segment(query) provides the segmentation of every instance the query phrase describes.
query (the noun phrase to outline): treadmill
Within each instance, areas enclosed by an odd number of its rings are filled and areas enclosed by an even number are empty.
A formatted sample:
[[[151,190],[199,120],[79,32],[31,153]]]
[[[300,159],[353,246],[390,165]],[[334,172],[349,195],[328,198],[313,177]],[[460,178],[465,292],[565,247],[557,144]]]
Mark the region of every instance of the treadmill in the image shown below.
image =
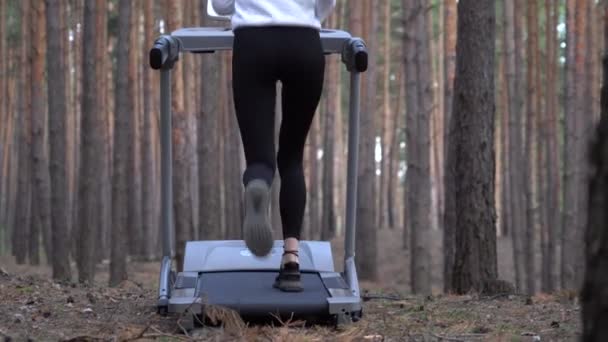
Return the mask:
[[[161,159],[161,220],[163,257],[161,263],[157,307],[159,314],[177,313],[182,315],[181,324],[187,329],[192,329],[196,322],[202,322],[207,305],[227,307],[236,311],[247,321],[266,320],[273,317],[283,319],[302,319],[308,322],[325,322],[338,325],[351,323],[361,318],[362,308],[355,262],[355,241],[359,123],[359,93],[361,73],[367,69],[367,51],[364,42],[344,31],[322,29],[320,34],[325,54],[341,54],[341,58],[350,74],[350,88],[345,251],[343,272],[337,272],[334,268],[331,246],[327,241],[300,241],[300,266],[303,292],[282,292],[272,286],[280,265],[283,248],[283,240],[276,240],[270,253],[267,257],[256,257],[248,249],[243,240],[190,241],[186,243],[183,270],[178,272],[172,268],[173,245],[172,238],[173,234],[171,94],[171,71],[181,53],[210,53],[232,49],[233,35],[231,29],[212,27],[181,28],[156,40],[149,54],[150,67],[160,71]]]

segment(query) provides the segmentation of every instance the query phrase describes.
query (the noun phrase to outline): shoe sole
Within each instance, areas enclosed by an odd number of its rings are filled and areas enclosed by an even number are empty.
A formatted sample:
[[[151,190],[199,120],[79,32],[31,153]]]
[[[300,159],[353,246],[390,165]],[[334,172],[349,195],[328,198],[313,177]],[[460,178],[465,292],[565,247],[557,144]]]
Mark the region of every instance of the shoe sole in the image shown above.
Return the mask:
[[[301,281],[294,281],[282,280],[274,283],[273,286],[274,287],[284,292],[302,292],[303,290],[301,283]]]
[[[268,216],[269,198],[269,187],[262,181],[255,180],[249,183],[245,191],[245,206],[244,229],[244,238],[246,245],[255,256],[265,256],[269,254],[273,246],[273,238]]]

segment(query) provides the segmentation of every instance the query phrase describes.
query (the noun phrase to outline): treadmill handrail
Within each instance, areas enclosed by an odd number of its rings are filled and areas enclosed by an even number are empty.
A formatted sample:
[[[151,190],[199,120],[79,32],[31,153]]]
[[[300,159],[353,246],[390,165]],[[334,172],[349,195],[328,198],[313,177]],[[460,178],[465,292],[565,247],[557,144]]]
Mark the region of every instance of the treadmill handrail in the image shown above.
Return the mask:
[[[184,52],[212,52],[220,50],[231,50],[233,46],[233,41],[234,35],[232,29],[221,27],[192,27],[179,29],[171,33],[171,37],[177,38],[180,42],[180,50]],[[344,44],[352,38],[348,32],[339,30],[321,29],[320,35],[324,53],[329,54],[340,54],[344,49]]]

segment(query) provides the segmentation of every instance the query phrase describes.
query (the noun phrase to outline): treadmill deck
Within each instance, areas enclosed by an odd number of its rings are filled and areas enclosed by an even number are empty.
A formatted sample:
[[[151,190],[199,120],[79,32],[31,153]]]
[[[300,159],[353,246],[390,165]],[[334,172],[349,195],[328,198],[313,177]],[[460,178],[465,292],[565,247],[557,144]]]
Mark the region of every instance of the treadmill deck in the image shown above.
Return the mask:
[[[183,272],[178,274],[172,289],[169,304],[169,312],[183,312],[188,310],[194,314],[203,314],[205,305],[210,305],[226,307],[234,310],[246,320],[256,320],[277,317],[290,319],[303,319],[307,321],[321,321],[330,319],[337,314],[355,315],[360,309],[360,298],[354,295],[339,273],[333,272],[301,272],[303,292],[284,292],[274,288],[273,284],[278,272],[266,270],[254,271],[249,270],[241,271],[236,271],[196,272]]]

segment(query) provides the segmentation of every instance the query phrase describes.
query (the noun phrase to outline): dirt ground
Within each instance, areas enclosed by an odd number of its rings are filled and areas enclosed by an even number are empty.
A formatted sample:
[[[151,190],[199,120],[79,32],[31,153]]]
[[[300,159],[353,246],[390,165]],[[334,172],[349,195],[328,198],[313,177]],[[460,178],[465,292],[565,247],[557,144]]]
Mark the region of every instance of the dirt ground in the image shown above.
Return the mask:
[[[349,327],[338,330],[327,326],[304,327],[300,322],[289,322],[272,326],[248,326],[234,318],[223,327],[205,327],[185,334],[181,331],[178,316],[160,317],[154,310],[159,263],[129,263],[129,273],[133,277],[116,288],[107,288],[107,264],[99,265],[95,285],[89,286],[74,283],[58,284],[50,280],[49,268],[15,265],[10,258],[0,258],[0,339],[48,341],[120,341],[151,340],[168,341],[189,340],[230,341],[503,341],[574,341],[581,332],[580,307],[575,296],[570,293],[537,296],[532,298],[510,295],[483,298],[475,295],[463,296],[448,296],[439,294],[441,269],[440,256],[436,251],[440,244],[436,242],[434,246],[432,274],[436,295],[425,297],[408,295],[406,263],[393,260],[405,260],[407,253],[402,250],[394,232],[382,229],[379,240],[384,248],[379,248],[380,278],[377,283],[362,282],[362,291],[372,299],[364,301],[364,319]],[[505,255],[509,249],[499,242],[500,272],[509,281],[509,255]],[[340,244],[336,242],[336,261],[340,258]]]

